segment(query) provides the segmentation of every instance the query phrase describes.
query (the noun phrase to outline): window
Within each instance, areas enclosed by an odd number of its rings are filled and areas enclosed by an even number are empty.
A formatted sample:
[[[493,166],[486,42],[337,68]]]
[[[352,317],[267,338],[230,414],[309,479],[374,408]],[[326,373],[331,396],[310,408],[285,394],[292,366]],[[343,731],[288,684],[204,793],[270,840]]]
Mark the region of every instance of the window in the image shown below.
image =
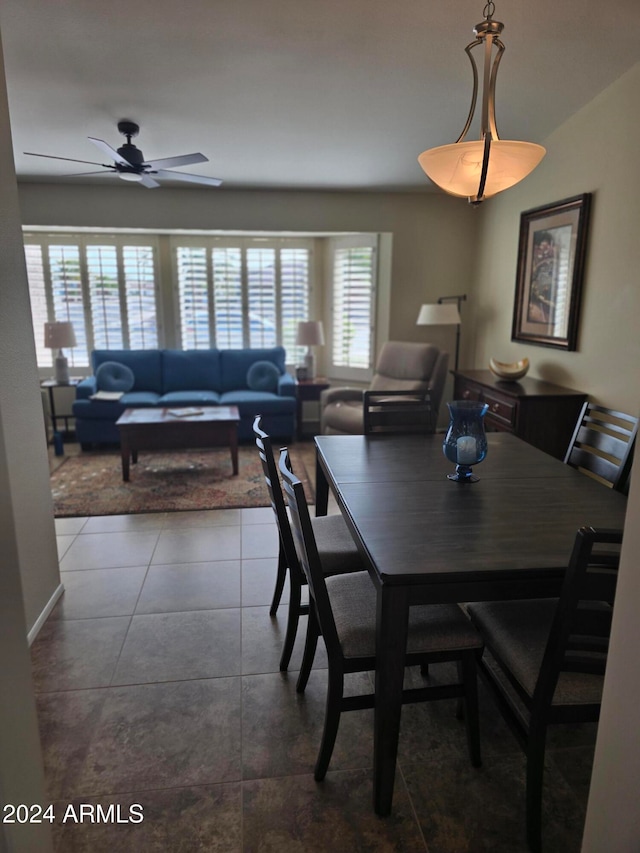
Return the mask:
[[[331,349],[332,375],[346,379],[367,379],[373,364],[374,339],[373,334],[375,313],[376,241],[374,237],[361,236],[349,238],[337,238],[333,240],[333,255],[331,277],[332,296]]]
[[[38,364],[39,368],[52,366],[52,351],[44,347],[44,323],[48,321],[69,321],[73,323],[78,345],[65,353],[72,367],[86,367],[89,363],[89,353],[92,349],[153,348],[158,346],[156,247],[152,239],[146,238],[139,242],[134,238],[105,235],[56,235],[25,234],[25,252]]]
[[[294,345],[298,321],[308,320],[311,292],[311,267],[312,241],[304,239],[238,238],[233,239],[212,237],[192,238],[174,237],[173,242],[177,283],[177,297],[181,346],[185,349],[214,347],[227,348],[285,346],[289,363],[301,360],[305,349]]]

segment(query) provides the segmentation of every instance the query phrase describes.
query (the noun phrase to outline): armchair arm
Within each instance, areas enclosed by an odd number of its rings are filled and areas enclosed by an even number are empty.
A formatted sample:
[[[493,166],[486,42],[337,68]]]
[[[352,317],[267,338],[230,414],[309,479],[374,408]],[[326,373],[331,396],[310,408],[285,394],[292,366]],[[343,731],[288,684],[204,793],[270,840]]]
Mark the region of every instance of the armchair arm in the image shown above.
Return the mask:
[[[320,408],[322,409],[326,406],[332,403],[353,401],[358,402],[362,402],[364,393],[363,389],[351,387],[337,387],[327,389],[321,392],[320,399]]]

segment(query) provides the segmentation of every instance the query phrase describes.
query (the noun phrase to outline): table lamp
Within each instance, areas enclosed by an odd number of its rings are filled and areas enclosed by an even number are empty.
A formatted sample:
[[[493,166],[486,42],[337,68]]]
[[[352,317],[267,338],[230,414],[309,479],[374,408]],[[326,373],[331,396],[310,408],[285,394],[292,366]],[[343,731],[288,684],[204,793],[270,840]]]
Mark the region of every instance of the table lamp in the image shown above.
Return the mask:
[[[320,346],[325,344],[323,325],[321,321],[304,321],[298,323],[296,345],[308,346],[308,350],[304,359],[307,375],[307,379],[315,379],[315,359],[312,347],[316,346]]]
[[[71,322],[63,321],[59,322],[46,322],[44,330],[44,346],[58,351],[54,359],[54,366],[55,370],[54,375],[55,381],[60,384],[69,384],[69,371],[67,358],[63,354],[63,348],[70,348],[75,347],[77,343],[73,325]]]

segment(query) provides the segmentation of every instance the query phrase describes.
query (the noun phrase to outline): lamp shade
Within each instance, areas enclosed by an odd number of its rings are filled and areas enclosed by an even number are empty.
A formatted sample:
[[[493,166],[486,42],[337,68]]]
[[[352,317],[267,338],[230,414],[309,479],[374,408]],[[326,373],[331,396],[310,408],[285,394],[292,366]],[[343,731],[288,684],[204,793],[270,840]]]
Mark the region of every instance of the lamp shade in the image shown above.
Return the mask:
[[[310,346],[321,346],[325,344],[323,325],[321,321],[304,321],[298,323],[296,342],[297,345]]]
[[[46,348],[57,349],[75,347],[77,343],[74,328],[72,322],[63,321],[58,322],[46,322],[44,330],[44,344]]]
[[[485,144],[483,140],[460,142],[442,146],[423,152],[418,158],[421,167],[432,181],[449,194],[473,199],[477,197],[482,171]],[[525,178],[541,162],[546,152],[544,147],[538,144],[520,141],[493,139],[491,143],[487,173],[483,196],[487,198],[513,186]]]
[[[426,304],[422,305],[416,323],[418,325],[459,325],[461,322],[460,314],[457,305],[452,303],[444,303],[440,304]]]

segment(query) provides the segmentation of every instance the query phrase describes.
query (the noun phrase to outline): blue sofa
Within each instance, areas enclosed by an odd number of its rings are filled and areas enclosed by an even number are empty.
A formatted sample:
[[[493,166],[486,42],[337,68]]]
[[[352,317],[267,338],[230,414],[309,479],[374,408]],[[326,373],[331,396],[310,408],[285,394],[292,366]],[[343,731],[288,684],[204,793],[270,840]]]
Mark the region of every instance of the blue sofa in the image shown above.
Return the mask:
[[[294,378],[285,371],[285,348],[275,347],[270,349],[204,350],[94,350],[91,355],[92,375],[78,384],[72,410],[75,420],[77,441],[85,448],[95,443],[119,443],[119,432],[114,423],[127,408],[152,407],[181,407],[212,405],[236,405],[240,412],[239,440],[252,439],[252,424],[256,413],[263,415],[264,430],[279,438],[290,440],[295,436],[296,387]],[[99,390],[95,373],[104,362],[116,362],[129,368],[135,377],[133,387],[118,400],[91,399]],[[247,378],[250,369],[257,361],[273,363],[277,369],[277,385],[273,391],[251,390]]]

